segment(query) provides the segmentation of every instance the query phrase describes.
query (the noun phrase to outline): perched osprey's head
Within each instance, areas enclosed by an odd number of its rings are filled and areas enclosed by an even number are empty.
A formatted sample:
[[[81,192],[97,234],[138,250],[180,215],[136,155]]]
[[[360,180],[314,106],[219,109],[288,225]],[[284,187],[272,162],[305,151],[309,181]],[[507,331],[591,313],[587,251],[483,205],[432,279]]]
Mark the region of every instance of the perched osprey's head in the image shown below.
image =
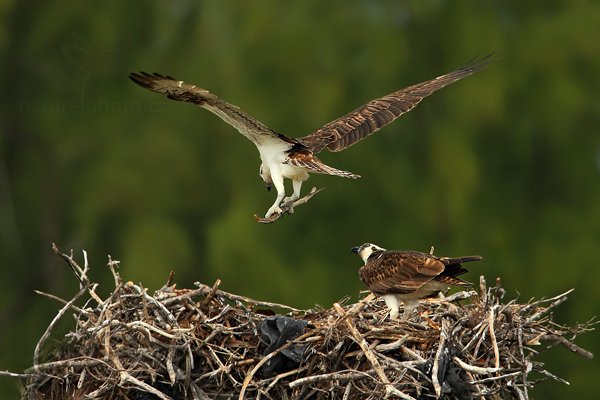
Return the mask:
[[[373,253],[378,252],[386,251],[387,250],[376,245],[370,243],[366,243],[358,247],[352,247],[351,251],[358,254],[364,262],[366,264],[369,258]]]
[[[265,184],[268,191],[270,191],[273,184],[271,174],[269,169],[265,167],[263,163],[261,163],[259,170],[259,174],[261,178]]]

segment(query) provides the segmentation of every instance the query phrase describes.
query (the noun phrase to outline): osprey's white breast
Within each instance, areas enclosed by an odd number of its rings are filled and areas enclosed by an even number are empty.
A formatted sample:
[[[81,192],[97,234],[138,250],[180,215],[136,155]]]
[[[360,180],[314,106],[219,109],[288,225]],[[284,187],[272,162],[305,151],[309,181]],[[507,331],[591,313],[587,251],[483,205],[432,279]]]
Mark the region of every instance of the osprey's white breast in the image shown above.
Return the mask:
[[[276,138],[271,138],[264,140],[259,144],[256,145],[259,151],[262,162],[269,167],[273,164],[280,164],[284,162],[287,157],[286,152],[291,149],[292,145],[281,140]]]
[[[290,179],[300,180],[304,180],[308,179],[308,173],[302,168],[292,165],[284,163],[288,157],[287,152],[292,148],[292,144],[283,141],[275,138],[265,140],[259,145],[257,145],[262,163],[269,169],[272,175],[278,175],[277,172],[283,177]]]

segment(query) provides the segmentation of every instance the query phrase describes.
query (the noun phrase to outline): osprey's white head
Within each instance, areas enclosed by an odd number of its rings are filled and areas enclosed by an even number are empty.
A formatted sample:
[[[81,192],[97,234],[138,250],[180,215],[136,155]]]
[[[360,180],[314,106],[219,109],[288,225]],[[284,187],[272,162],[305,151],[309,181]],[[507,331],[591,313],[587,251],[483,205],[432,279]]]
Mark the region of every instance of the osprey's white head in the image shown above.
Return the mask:
[[[375,252],[380,252],[385,251],[387,250],[379,246],[370,243],[366,243],[358,247],[352,247],[351,251],[358,254],[361,258],[365,264],[366,264],[370,256]]]
[[[270,171],[269,169],[265,167],[263,163],[261,163],[259,170],[259,174],[261,178],[265,184],[268,191],[270,191],[273,184],[273,182]]]

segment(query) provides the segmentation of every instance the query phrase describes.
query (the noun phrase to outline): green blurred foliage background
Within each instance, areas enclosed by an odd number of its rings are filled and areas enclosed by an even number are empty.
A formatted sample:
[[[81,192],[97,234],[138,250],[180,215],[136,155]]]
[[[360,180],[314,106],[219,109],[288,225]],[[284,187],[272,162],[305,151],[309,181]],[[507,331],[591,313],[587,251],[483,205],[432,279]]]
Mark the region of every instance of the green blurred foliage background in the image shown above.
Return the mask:
[[[69,298],[76,290],[76,280],[49,247],[55,241],[61,249],[87,250],[101,293],[111,291],[111,277],[105,266],[107,253],[120,260],[122,276],[156,290],[174,269],[179,287],[191,287],[196,280],[211,284],[220,277],[225,290],[300,307],[327,306],[348,294],[355,300],[362,287],[356,274],[361,261],[348,249],[367,240],[389,248],[427,250],[434,244],[438,255],[482,254],[485,258],[468,277],[475,282],[481,272],[491,281],[500,276],[510,299],[552,296],[573,287],[577,289],[554,316],[559,322],[571,324],[588,320],[599,312],[600,174],[600,2],[580,0],[524,1],[252,1],[115,1],[95,2],[0,0],[0,252],[0,369],[19,371],[31,365],[33,348],[60,305],[33,293],[34,288]],[[359,181],[316,175],[305,185],[328,188],[294,214],[268,226],[256,224],[252,213],[263,214],[273,200],[258,177],[259,158],[254,146],[214,115],[186,104],[172,102],[131,84],[126,75],[133,70],[157,71],[203,86],[242,108],[272,128],[291,136],[302,136],[371,99],[449,71],[493,50],[499,59],[487,69],[437,93],[383,131],[343,153],[321,155],[325,163],[363,175]],[[559,347],[542,357],[556,374],[572,382],[570,387],[550,381],[534,389],[535,399],[598,398],[599,362],[580,359]],[[10,379],[0,378],[2,398],[18,398],[17,384]],[[588,333],[576,342],[598,354],[600,349],[597,333]]]

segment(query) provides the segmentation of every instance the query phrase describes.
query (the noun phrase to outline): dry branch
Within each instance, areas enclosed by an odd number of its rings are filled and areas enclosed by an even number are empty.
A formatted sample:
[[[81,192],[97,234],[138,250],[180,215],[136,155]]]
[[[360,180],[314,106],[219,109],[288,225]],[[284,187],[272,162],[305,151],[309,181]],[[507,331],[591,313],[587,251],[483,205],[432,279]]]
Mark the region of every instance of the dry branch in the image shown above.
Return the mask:
[[[0,371],[0,375],[22,380],[26,387],[24,398],[58,400],[75,398],[130,399],[318,399],[440,398],[445,399],[475,398],[482,399],[512,398],[529,399],[529,390],[543,378],[566,382],[545,369],[544,364],[536,359],[538,353],[558,344],[583,357],[593,356],[572,342],[577,335],[592,330],[595,321],[568,327],[552,321],[552,310],[565,300],[568,293],[519,305],[516,301],[502,302],[504,292],[498,283],[490,289],[481,278],[479,293],[461,292],[447,298],[425,300],[419,308],[420,314],[410,321],[390,321],[383,302],[369,295],[358,303],[301,311],[284,305],[255,300],[218,289],[220,281],[211,286],[198,283],[196,289],[178,290],[172,283],[172,276],[163,288],[150,296],[142,286],[123,282],[117,270],[118,261],[108,261],[116,288],[106,299],[99,299],[88,276],[88,267],[80,268],[71,255],[61,254],[80,283],[80,291],[69,301],[43,294],[61,303],[61,309],[48,328],[36,348],[34,365],[22,374]],[[274,311],[287,313],[288,322],[304,321],[306,325],[298,335],[286,339],[269,351],[260,327]],[[75,310],[76,323],[73,331],[57,341],[52,349],[48,339],[53,326],[68,310]],[[276,360],[287,361],[271,371],[266,368]],[[91,298],[98,304],[94,307],[85,306]],[[294,354],[302,356],[294,362]],[[532,372],[536,379],[527,379]]]
[[[287,203],[280,205],[282,212],[280,213],[275,213],[267,218],[260,217],[255,214],[254,216],[257,222],[266,224],[271,223],[277,220],[281,217],[286,214],[292,214],[296,206],[301,205],[308,202],[311,198],[319,192],[323,190],[323,188],[319,188],[313,187],[306,195],[298,199],[291,203]]]

